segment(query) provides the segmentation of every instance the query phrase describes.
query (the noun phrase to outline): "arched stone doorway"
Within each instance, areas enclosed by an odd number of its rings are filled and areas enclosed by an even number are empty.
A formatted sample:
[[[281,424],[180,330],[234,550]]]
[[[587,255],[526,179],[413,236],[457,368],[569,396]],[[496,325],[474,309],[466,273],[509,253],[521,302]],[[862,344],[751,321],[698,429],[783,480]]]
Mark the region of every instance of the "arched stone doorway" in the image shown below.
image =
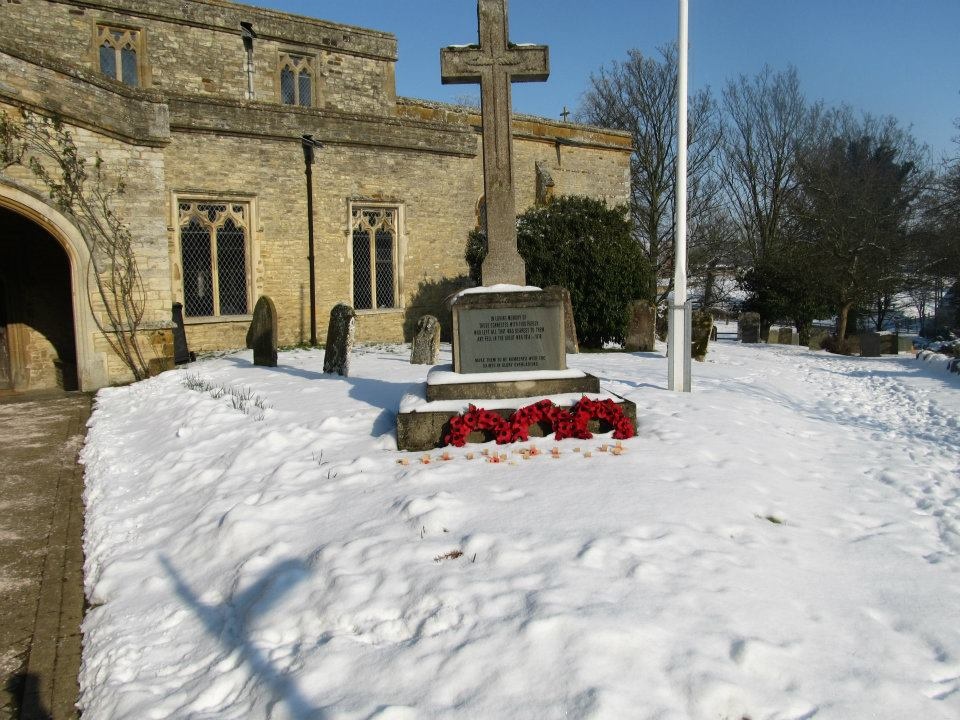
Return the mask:
[[[88,250],[81,234],[68,218],[50,206],[33,191],[8,182],[0,182],[0,208],[9,212],[14,216],[30,222],[58,244],[67,263],[69,280],[62,285],[71,295],[72,321],[77,382],[81,390],[94,390],[109,384],[105,352],[95,347],[96,323],[91,310],[86,287],[86,274],[90,260]],[[24,361],[16,354],[22,352],[23,344],[17,327],[3,323],[11,331],[5,339],[5,345],[10,351],[11,384],[17,389],[29,389],[25,377],[16,377],[15,369],[24,367]],[[6,224],[0,222],[0,234],[7,236]],[[4,300],[11,298],[10,287],[4,289]],[[4,309],[8,315],[11,310],[8,303]],[[10,273],[5,271],[4,276],[8,277]]]
[[[0,357],[6,357],[7,388],[22,390],[56,388],[74,390],[79,388],[70,260],[62,245],[50,232],[28,218],[7,208],[0,207],[0,289],[4,293],[0,304],[2,328],[0,332],[6,347],[0,350]]]

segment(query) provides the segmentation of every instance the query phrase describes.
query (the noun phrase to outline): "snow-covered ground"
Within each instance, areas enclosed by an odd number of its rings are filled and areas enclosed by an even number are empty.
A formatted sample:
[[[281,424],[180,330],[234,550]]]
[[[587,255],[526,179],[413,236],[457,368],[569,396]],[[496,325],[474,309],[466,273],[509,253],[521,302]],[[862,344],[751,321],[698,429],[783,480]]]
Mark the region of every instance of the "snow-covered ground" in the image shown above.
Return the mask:
[[[693,394],[669,393],[662,353],[570,355],[570,365],[598,375],[605,387],[637,402],[640,433],[618,455],[600,450],[608,440],[537,441],[541,455],[494,464],[472,447],[450,450],[451,460],[396,451],[393,414],[409,383],[423,381],[428,367],[410,365],[403,347],[358,350],[349,379],[322,375],[322,351],[282,352],[278,369],[253,367],[249,352],[203,362],[129,387],[101,391],[86,446],[86,587],[91,606],[85,622],[80,706],[90,719],[303,718],[405,720],[415,718],[873,719],[958,718],[960,710],[960,378],[907,356],[868,359],[836,357],[788,346],[743,346],[721,341],[695,369]]]

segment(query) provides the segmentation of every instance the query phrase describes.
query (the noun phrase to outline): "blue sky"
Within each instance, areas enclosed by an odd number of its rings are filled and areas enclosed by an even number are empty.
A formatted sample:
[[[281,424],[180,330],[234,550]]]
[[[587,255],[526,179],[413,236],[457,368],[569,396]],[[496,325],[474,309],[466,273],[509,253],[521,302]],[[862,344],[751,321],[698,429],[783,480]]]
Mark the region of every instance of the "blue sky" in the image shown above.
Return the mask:
[[[911,127],[917,139],[929,145],[932,159],[958,154],[954,122],[960,115],[960,0],[690,0],[691,87],[709,86],[718,94],[728,78],[757,72],[765,63],[780,69],[791,63],[797,66],[807,97],[835,104],[846,102],[859,110],[892,115]],[[636,48],[648,55],[677,37],[677,0],[509,0],[511,41],[550,45],[551,76],[547,82],[514,85],[514,111],[557,117],[564,105],[574,110],[593,73]],[[445,45],[476,42],[476,0],[253,0],[253,4],[394,33],[398,39],[397,88],[400,95],[447,101],[478,91],[469,85],[442,86],[439,75],[439,49]]]

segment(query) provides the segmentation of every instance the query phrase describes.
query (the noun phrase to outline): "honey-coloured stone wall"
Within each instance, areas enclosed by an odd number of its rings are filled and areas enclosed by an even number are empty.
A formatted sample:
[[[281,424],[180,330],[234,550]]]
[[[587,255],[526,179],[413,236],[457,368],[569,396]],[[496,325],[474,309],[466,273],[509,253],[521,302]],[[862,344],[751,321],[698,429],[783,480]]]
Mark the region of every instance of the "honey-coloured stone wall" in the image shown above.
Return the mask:
[[[72,65],[91,72],[100,72],[96,31],[98,25],[139,30],[140,42],[138,63],[142,86],[173,94],[215,95],[240,100],[248,99],[247,57],[241,34],[241,22],[250,24],[255,34],[252,47],[254,100],[279,103],[279,52],[291,52],[312,58],[315,82],[314,106],[355,112],[394,113],[396,41],[389,33],[350,27],[217,0],[105,0],[31,0],[0,5],[0,41],[5,40],[36,55],[54,55]]]
[[[308,237],[305,168],[300,136],[307,132],[323,143],[313,165],[317,332],[323,343],[330,310],[337,302],[353,303],[351,208],[363,204],[398,208],[395,307],[356,313],[359,342],[400,341],[422,312],[436,312],[444,294],[456,289],[468,274],[464,254],[468,233],[478,225],[477,209],[483,193],[480,117],[477,111],[394,95],[395,40],[392,35],[219,0],[25,0],[0,5],[0,108],[15,114],[20,108],[61,117],[73,135],[81,155],[92,162],[98,153],[109,177],[124,176],[127,187],[114,206],[133,232],[145,291],[144,335],[156,371],[165,367],[171,304],[184,299],[178,204],[183,201],[231,201],[247,208],[246,272],[249,309],[262,293],[275,299],[280,345],[302,344],[309,338]],[[537,202],[537,165],[551,175],[554,194],[583,194],[621,205],[629,199],[630,136],[625,133],[520,115],[514,117],[515,186],[518,212]],[[99,73],[94,32],[98,23],[142,30],[140,87],[129,87]],[[126,381],[131,377],[96,325],[105,321],[103,306],[74,288],[91,317],[77,343],[81,358],[95,358],[97,384]],[[184,318],[191,351],[243,348],[250,315]],[[279,103],[278,62],[281,51],[309,56],[313,65],[315,100],[312,107],[293,107]],[[38,218],[50,213],[45,188],[23,168],[12,167],[0,176],[0,203],[25,191]],[[70,256],[74,276],[83,258],[82,241],[65,218],[57,241],[77,245]],[[249,98],[241,22],[253,27],[253,98]]]

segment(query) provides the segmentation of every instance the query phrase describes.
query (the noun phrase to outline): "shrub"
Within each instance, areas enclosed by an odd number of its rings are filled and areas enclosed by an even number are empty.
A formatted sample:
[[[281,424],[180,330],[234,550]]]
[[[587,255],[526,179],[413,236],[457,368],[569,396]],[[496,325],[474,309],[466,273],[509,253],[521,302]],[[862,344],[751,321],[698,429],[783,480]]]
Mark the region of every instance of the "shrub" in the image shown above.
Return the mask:
[[[567,288],[570,293],[579,340],[583,347],[598,348],[608,341],[622,343],[625,338],[630,301],[644,297],[644,289],[649,286],[650,268],[640,246],[632,237],[626,209],[622,207],[609,208],[601,201],[579,196],[559,196],[544,206],[529,209],[518,217],[518,248],[526,263],[526,280],[528,284],[543,287],[557,285]],[[479,268],[486,253],[485,239],[478,233],[471,233],[466,256],[473,276],[479,278]]]

